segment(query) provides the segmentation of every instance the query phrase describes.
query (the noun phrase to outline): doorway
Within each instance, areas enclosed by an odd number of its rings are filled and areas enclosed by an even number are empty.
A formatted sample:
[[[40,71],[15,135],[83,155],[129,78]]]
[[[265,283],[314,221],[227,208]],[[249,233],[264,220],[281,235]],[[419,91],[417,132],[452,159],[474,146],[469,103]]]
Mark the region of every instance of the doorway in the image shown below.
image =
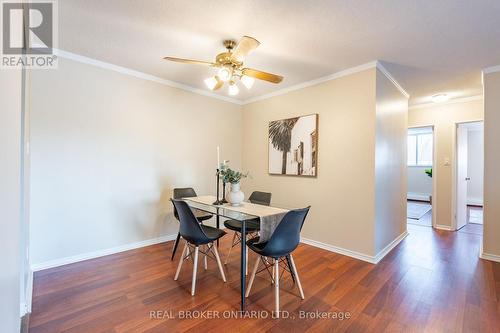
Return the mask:
[[[426,126],[424,127],[413,127],[408,129],[407,148],[407,173],[408,177],[407,198],[407,223],[422,226],[432,227],[433,223],[432,201],[433,193],[433,178],[434,150],[434,130],[433,126]]]
[[[455,196],[455,222],[456,230],[469,233],[482,234],[483,228],[483,216],[484,152],[484,128],[482,120],[477,122],[458,123],[456,129],[456,170],[455,187],[456,191]]]

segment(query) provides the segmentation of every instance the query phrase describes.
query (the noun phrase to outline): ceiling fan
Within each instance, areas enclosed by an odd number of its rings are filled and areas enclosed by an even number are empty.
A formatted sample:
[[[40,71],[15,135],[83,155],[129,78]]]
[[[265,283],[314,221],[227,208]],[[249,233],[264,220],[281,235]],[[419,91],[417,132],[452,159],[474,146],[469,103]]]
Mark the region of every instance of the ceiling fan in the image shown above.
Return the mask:
[[[254,79],[258,79],[277,84],[283,80],[282,76],[277,75],[254,69],[244,67],[244,61],[246,56],[261,44],[254,38],[247,36],[243,36],[237,44],[235,40],[224,40],[223,45],[228,50],[217,55],[214,62],[210,62],[172,57],[165,57],[166,60],[183,63],[209,66],[219,69],[215,76],[205,79],[204,81],[208,88],[214,91],[219,89],[227,82],[229,86],[228,91],[229,95],[237,95],[240,91],[236,84],[238,80],[249,90],[254,84]]]

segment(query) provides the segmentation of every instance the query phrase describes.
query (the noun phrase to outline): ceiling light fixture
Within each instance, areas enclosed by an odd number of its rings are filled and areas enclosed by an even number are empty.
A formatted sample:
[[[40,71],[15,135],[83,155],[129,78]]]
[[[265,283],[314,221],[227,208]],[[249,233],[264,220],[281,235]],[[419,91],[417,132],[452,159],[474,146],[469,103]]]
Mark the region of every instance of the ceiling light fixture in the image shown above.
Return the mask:
[[[442,103],[448,101],[450,99],[449,95],[443,93],[441,94],[437,94],[432,96],[431,98],[434,103]]]
[[[231,81],[229,85],[228,92],[229,95],[233,96],[238,94],[239,93],[239,89],[235,82],[233,81]]]
[[[252,88],[256,79],[276,84],[278,84],[283,80],[282,76],[243,66],[244,62],[248,54],[257,48],[261,44],[254,37],[244,36],[238,42],[231,40],[224,40],[223,44],[227,51],[217,54],[214,61],[205,61],[182,58],[174,57],[164,57],[165,60],[171,61],[179,63],[201,65],[211,67],[217,70],[217,75],[203,80],[210,90],[215,91],[221,88],[227,81],[229,91],[231,95],[235,95],[239,93],[239,89],[235,82],[239,81],[248,89]]]
[[[244,75],[240,78],[240,80],[244,86],[248,89],[251,89],[255,81],[255,79],[251,77]]]
[[[204,82],[209,89],[211,90],[215,90],[219,88],[223,85],[223,81],[217,76],[213,76],[215,77],[211,77],[204,80]]]
[[[227,66],[223,66],[225,67],[220,68],[218,72],[218,75],[220,79],[224,82],[228,82],[232,77],[232,68]]]

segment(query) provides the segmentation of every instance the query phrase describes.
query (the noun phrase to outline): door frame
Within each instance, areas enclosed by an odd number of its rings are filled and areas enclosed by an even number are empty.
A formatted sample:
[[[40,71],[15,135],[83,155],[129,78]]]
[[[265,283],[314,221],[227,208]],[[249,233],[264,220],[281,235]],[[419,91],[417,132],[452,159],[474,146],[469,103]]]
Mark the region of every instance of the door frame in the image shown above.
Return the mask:
[[[483,123],[484,127],[484,119],[479,119],[475,120],[461,121],[454,122],[452,140],[453,140],[452,145],[452,192],[451,215],[451,221],[452,231],[457,231],[457,196],[458,158],[458,142],[457,138],[458,132],[457,130],[459,125],[474,123]]]
[[[437,140],[435,126],[434,124],[427,124],[429,125],[421,124],[423,125],[407,126],[407,130],[411,129],[420,128],[432,128],[433,142],[433,154],[432,177],[432,199],[431,203],[432,215],[432,228],[436,228],[437,220],[437,167],[436,169],[437,163],[436,159],[437,155],[436,153],[437,145]],[[405,187],[407,188],[406,195],[408,192],[408,186]],[[406,165],[407,163],[407,156],[406,158]],[[408,168],[408,165],[405,166]],[[408,137],[408,132],[407,135]]]

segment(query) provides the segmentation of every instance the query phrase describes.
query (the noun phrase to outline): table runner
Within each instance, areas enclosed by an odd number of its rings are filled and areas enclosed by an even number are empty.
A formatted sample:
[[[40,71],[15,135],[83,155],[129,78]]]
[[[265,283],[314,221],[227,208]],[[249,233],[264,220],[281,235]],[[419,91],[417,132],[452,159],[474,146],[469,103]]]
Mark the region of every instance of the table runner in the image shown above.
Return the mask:
[[[261,223],[260,238],[260,242],[264,242],[270,239],[272,234],[283,217],[289,210],[270,206],[255,204],[248,202],[244,202],[239,206],[232,206],[229,204],[220,205],[226,209],[259,217]],[[204,204],[217,207],[212,203],[216,200],[215,196],[200,196],[187,198],[184,199]]]

